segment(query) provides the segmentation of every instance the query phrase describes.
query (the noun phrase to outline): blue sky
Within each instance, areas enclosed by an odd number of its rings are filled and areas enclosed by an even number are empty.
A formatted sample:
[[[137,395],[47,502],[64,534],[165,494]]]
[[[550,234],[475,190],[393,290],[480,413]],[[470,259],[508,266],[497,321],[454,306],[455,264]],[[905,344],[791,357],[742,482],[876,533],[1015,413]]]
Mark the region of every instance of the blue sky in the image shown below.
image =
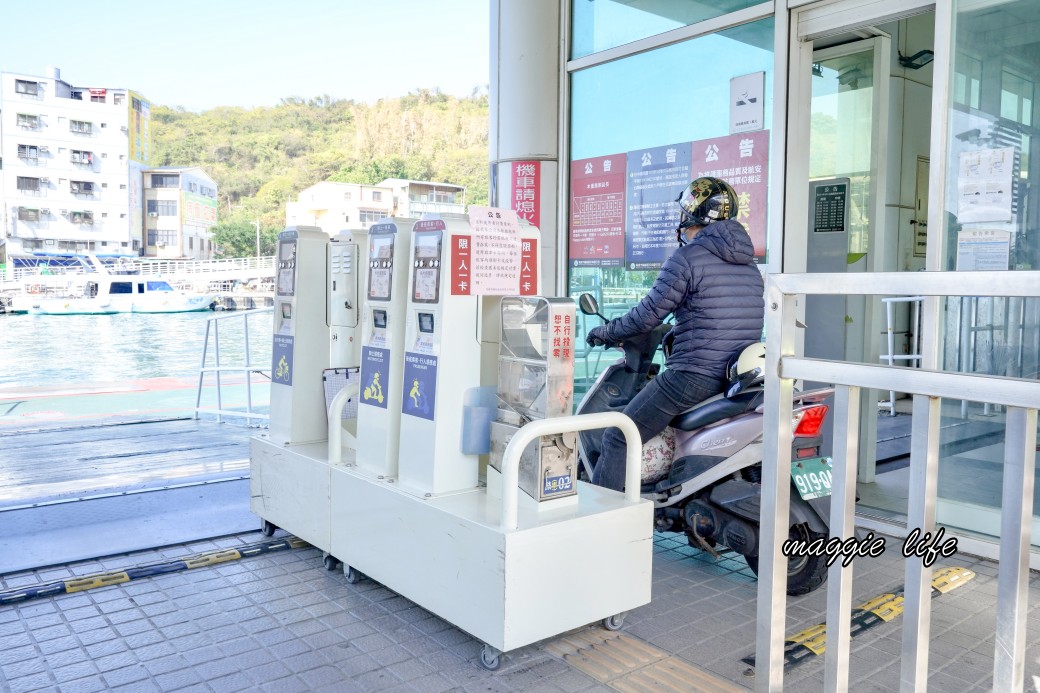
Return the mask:
[[[313,97],[323,94],[362,101],[403,95],[417,88],[439,88],[448,94],[465,95],[488,84],[489,0],[224,0],[169,2],[102,0],[94,2],[61,0],[50,2],[4,2],[0,13],[5,30],[0,47],[0,70],[43,75],[48,66],[60,67],[63,79],[75,85],[135,89],[155,104],[203,110],[217,106],[272,106],[285,96]]]

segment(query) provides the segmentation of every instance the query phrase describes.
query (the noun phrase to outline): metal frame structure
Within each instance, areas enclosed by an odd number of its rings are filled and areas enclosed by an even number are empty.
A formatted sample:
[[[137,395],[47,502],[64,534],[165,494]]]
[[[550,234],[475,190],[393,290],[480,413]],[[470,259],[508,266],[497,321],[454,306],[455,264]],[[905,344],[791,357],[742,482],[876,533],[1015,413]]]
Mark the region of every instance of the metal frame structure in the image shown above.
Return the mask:
[[[269,414],[254,412],[252,402],[252,374],[257,373],[263,374],[263,369],[252,362],[249,334],[249,316],[261,314],[273,314],[273,307],[268,307],[208,317],[207,322],[197,388],[195,409],[193,418],[198,419],[200,414],[217,414],[217,422],[222,422],[224,416],[244,417],[249,423],[256,419],[262,422],[271,420]],[[221,365],[219,337],[219,320],[243,319],[245,364],[232,366]],[[246,377],[246,412],[223,409],[222,385],[221,376],[223,372],[243,373]],[[216,409],[201,407],[202,391],[205,377],[207,373],[215,373],[217,404]],[[211,326],[214,337],[214,347],[215,365],[206,366],[210,342]]]
[[[895,365],[895,361],[907,361],[907,366],[914,367],[918,366],[921,359],[919,346],[920,340],[920,310],[923,297],[917,296],[910,297],[887,297],[882,299],[886,313],[886,335],[887,353],[880,356],[890,366]],[[910,340],[907,354],[895,354],[895,324],[894,303],[911,303],[913,313],[909,332]],[[889,391],[889,400],[878,402],[879,407],[888,408],[890,416],[896,416],[896,391]]]
[[[939,451],[940,399],[945,398],[986,402],[1007,406],[993,690],[1023,691],[1027,600],[1040,382],[1023,379],[804,358],[796,353],[796,302],[803,295],[918,295],[934,301],[943,296],[1040,297],[1040,271],[1011,272],[948,272],[770,275],[767,282],[766,325],[767,332],[765,430],[776,433],[766,437],[763,471],[762,533],[755,660],[761,663],[757,684],[758,691],[782,691],[787,562],[780,549],[788,528],[792,435],[792,396],[795,380],[808,379],[836,384],[831,532],[842,538],[853,536],[860,389],[899,390],[913,395],[908,526],[932,533],[935,529]],[[903,631],[901,689],[906,692],[927,690],[930,626],[930,586],[932,569],[913,557],[906,562],[905,618]],[[836,562],[828,569],[826,691],[848,690],[853,567]],[[937,335],[927,335],[933,346]]]

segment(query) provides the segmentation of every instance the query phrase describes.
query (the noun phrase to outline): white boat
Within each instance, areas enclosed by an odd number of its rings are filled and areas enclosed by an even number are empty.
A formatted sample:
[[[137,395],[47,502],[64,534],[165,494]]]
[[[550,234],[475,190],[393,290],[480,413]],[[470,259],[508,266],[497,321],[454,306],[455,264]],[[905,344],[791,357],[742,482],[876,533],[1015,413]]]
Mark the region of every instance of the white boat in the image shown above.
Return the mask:
[[[156,276],[141,275],[129,270],[110,269],[92,255],[87,257],[89,272],[82,274],[42,275],[25,278],[21,292],[12,298],[9,312],[49,315],[105,314],[122,313],[173,313],[208,310],[215,299],[216,295],[187,292],[175,289],[167,282]]]

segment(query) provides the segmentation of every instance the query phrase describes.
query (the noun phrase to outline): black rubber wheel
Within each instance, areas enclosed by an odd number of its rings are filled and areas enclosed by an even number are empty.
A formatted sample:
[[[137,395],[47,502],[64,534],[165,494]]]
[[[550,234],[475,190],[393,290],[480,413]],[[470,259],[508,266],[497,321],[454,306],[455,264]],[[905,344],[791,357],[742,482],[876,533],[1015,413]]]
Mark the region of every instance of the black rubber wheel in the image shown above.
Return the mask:
[[[346,581],[350,584],[355,584],[359,583],[362,579],[362,574],[352,567],[350,566],[344,566],[344,573]]]
[[[324,566],[326,570],[331,571],[336,569],[341,562],[333,556],[329,554],[324,556],[323,561]]]
[[[787,594],[793,596],[806,594],[816,589],[826,581],[827,573],[826,556],[810,556],[803,555],[788,557],[788,569]],[[808,543],[822,536],[811,531],[807,524],[803,522],[790,526],[789,539],[804,541]],[[759,572],[758,556],[745,556],[745,560],[751,569],[757,576]]]
[[[625,618],[624,614],[616,614],[604,619],[602,623],[605,629],[609,631],[617,631],[621,629]]]
[[[261,520],[260,531],[264,536],[270,537],[274,534],[278,527],[267,520]]]
[[[491,656],[488,646],[484,645],[481,650],[480,655],[480,664],[486,669],[490,671],[496,671],[501,665],[501,653]]]

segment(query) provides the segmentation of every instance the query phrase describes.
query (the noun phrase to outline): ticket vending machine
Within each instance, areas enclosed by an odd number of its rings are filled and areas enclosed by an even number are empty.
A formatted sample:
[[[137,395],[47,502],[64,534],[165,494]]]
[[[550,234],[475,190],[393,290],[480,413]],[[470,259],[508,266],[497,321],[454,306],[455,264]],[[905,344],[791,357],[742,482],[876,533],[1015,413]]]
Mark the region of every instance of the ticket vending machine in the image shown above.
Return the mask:
[[[317,227],[289,227],[279,234],[277,259],[272,351],[270,411],[270,440],[281,445],[304,443],[326,440],[327,434],[322,368],[329,363],[328,327],[326,323],[326,289],[324,272],[314,270],[325,266],[328,235]]]
[[[385,219],[369,229],[364,282],[365,307],[361,319],[360,339],[361,345],[361,390],[358,403],[358,433],[356,463],[359,469],[378,478],[397,477],[406,317],[411,243],[410,233],[414,220]]]
[[[361,346],[358,328],[362,313],[364,273],[361,258],[367,244],[367,230],[344,230],[332,237],[329,242],[327,271],[328,283],[327,320],[329,331],[330,368],[356,369],[360,366]]]
[[[330,473],[326,442],[328,434],[323,373],[330,361],[327,297],[331,283],[327,277],[329,236],[316,227],[293,227],[281,232],[278,242],[272,356],[271,414],[269,432],[253,437],[250,442],[250,510],[261,518],[264,532],[270,534],[278,526],[326,551],[330,544]]]
[[[438,495],[475,487],[478,481],[479,455],[461,453],[460,446],[465,391],[481,385],[480,361],[481,347],[477,334],[478,296],[452,293],[448,280],[451,250],[455,235],[469,234],[468,222],[453,219],[450,226],[442,219],[417,221],[412,230],[409,291],[406,318],[399,457],[399,476],[402,487],[420,495]]]
[[[440,218],[423,219],[413,225],[402,394],[399,477],[402,488],[425,497],[472,489],[478,484],[480,456],[463,444],[467,394],[476,387],[495,387],[497,380],[496,360],[500,335],[500,295],[479,295],[478,283],[497,270],[503,275],[520,270],[519,288],[523,294],[532,295],[538,292],[537,248],[540,236],[537,228],[526,224],[519,227],[518,252],[497,264],[483,259],[503,250],[495,244],[477,236],[468,216],[444,215]]]
[[[491,416],[487,420],[486,448],[480,451],[467,410],[487,408],[467,397],[476,388],[495,387],[503,368],[510,386],[508,406],[548,416],[553,406],[569,412],[569,376],[557,366],[572,366],[573,354],[558,353],[564,364],[547,363],[558,358],[546,343],[559,315],[562,330],[569,313],[539,310],[547,301],[514,301],[505,322],[502,313],[504,287],[515,281],[520,262],[519,294],[537,295],[537,228],[520,226],[520,249],[516,245],[515,225],[498,237],[495,226],[474,228],[468,217],[446,215],[440,219],[423,219],[412,226],[406,265],[408,284],[399,389],[400,429],[397,479],[378,479],[358,466],[331,467],[331,553],[342,560],[349,583],[366,575],[486,643],[480,661],[490,669],[498,666],[499,654],[605,618],[617,629],[624,612],[649,602],[653,542],[652,505],[631,488],[628,496],[585,484],[575,493],[574,462],[558,453],[573,449],[573,433],[552,450],[543,445],[531,475],[532,503],[509,504],[524,493],[517,485],[506,489],[504,474],[496,495],[478,484],[479,456],[492,451]],[[501,361],[498,353],[503,333],[518,337],[507,345],[510,357]],[[571,417],[563,416],[551,428],[570,432]],[[512,471],[512,451],[498,465]],[[370,303],[373,325],[380,303]],[[572,585],[594,585],[592,589],[571,590]],[[392,315],[387,314],[387,329],[394,329]],[[398,306],[394,288],[389,305]],[[395,267],[401,261],[395,244]],[[603,424],[585,419],[581,425]]]

